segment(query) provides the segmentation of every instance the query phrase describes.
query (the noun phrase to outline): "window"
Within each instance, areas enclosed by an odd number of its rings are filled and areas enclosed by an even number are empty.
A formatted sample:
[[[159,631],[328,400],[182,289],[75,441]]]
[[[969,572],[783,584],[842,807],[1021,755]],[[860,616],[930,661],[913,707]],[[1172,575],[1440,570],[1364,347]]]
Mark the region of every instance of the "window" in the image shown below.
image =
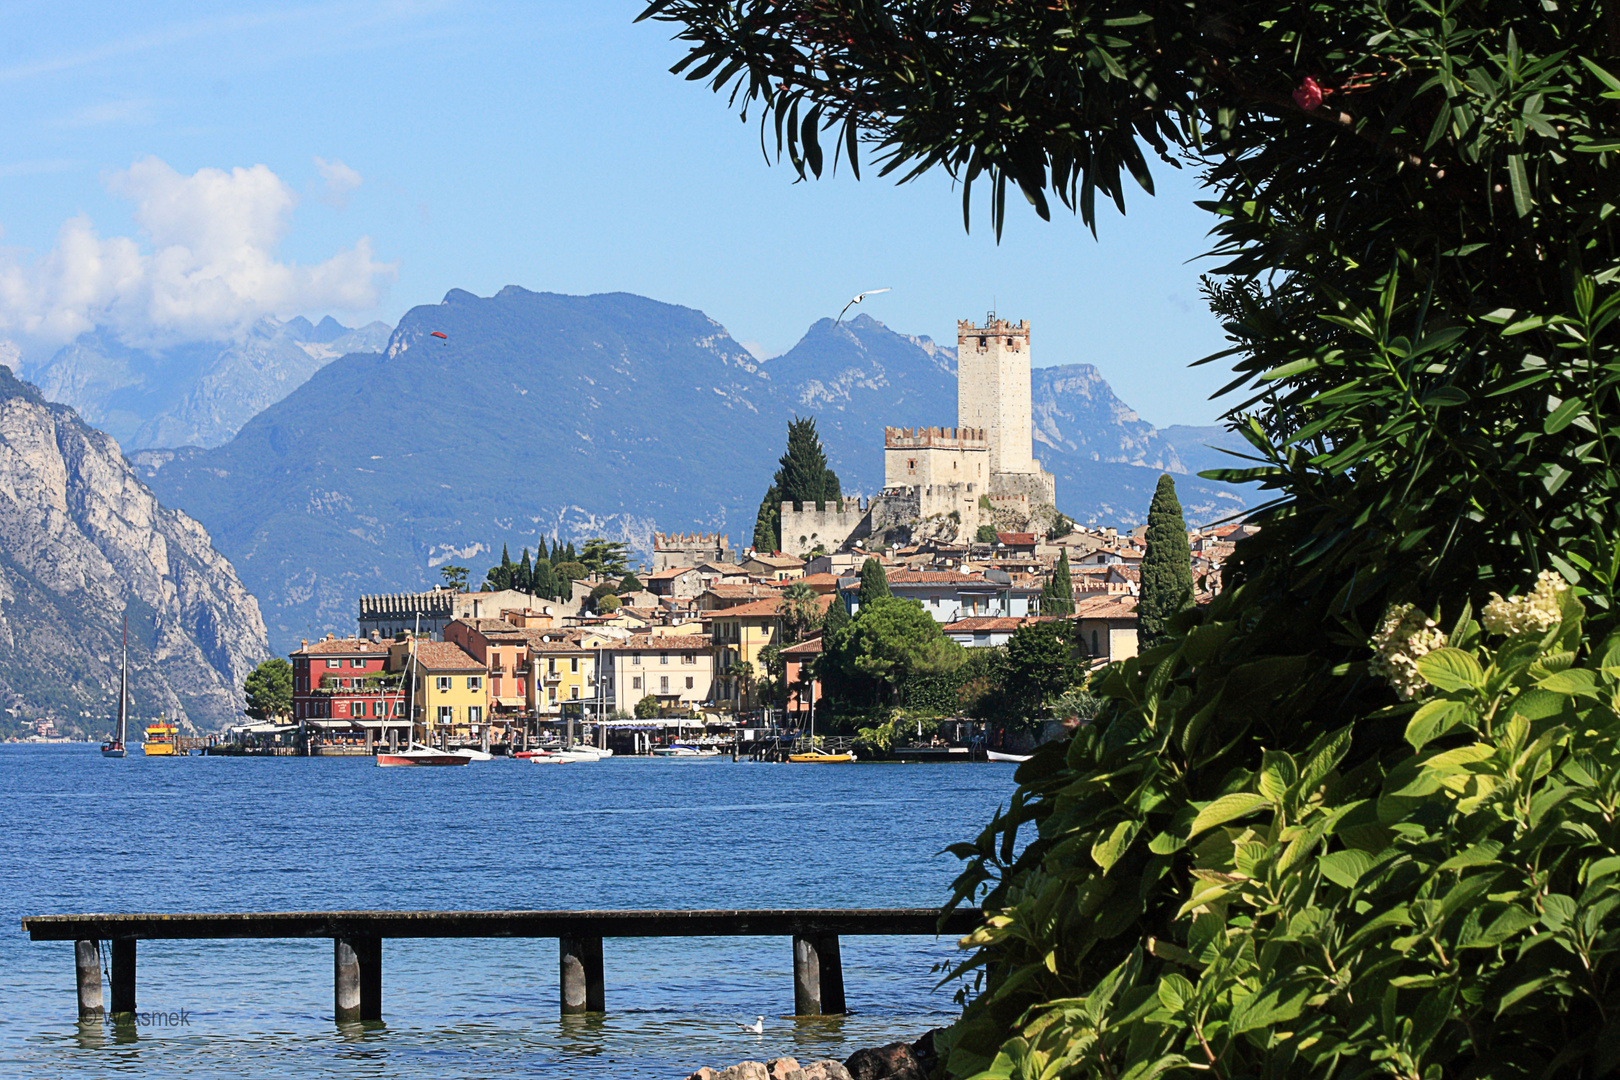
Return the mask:
[[[580,695],[580,688],[576,685],[570,687],[570,700],[578,700]]]
[[[482,722],[482,708],[479,706],[469,706],[467,713],[468,723],[475,724]]]
[[[639,690],[642,688],[642,680],[640,676],[635,676],[632,680],[632,689]]]
[[[579,665],[579,658],[571,658],[570,663],[570,671],[576,673],[580,670]]]
[[[692,676],[687,676],[685,680],[686,689],[690,690],[694,688],[694,680]]]
[[[639,653],[633,653],[631,659],[632,666],[641,666],[641,657]]]
[[[669,681],[668,676],[660,676],[660,693],[665,694],[669,693]]]
[[[438,710],[438,722],[443,725],[450,725],[453,721],[453,707],[449,706],[440,706]]]
[[[1100,655],[1099,648],[1099,639],[1097,630],[1091,630],[1091,649],[1094,657]]]
[[[403,717],[405,714],[405,703],[402,698],[394,701],[394,707],[393,712],[396,717]]]
[[[466,688],[469,690],[477,690],[481,689],[482,681],[480,676],[469,676],[466,680]]]
[[[352,658],[349,665],[353,668],[365,668],[365,660],[362,658]]]
[[[335,659],[329,659],[325,662],[327,669],[335,669],[341,667],[341,660]]]
[[[551,674],[557,674],[557,662],[555,658],[548,659],[548,672]]]
[[[447,676],[441,676],[436,678],[436,689],[441,692],[449,692],[452,688],[452,678]]]
[[[669,661],[669,656],[667,652],[660,654],[660,665],[668,665]]]
[[[554,704],[557,700],[557,688],[553,686],[548,689],[548,700]]]
[[[682,664],[695,664],[695,654],[691,653],[684,653],[682,656]]]

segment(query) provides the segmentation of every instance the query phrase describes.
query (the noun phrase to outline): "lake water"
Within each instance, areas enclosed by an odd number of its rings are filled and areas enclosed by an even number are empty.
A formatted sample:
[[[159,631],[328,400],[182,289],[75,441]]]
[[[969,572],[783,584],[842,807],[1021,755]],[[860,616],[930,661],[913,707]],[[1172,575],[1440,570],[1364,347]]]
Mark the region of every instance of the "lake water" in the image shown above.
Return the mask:
[[[843,1058],[857,1048],[915,1036],[955,1015],[950,988],[935,990],[934,966],[958,955],[953,939],[846,937],[841,943],[850,1016],[794,1021],[789,940],[785,938],[635,939],[605,941],[606,1015],[559,1017],[556,940],[384,940],[383,1027],[336,1026],[333,1021],[331,941],[142,941],[138,952],[138,1009],[187,1012],[188,1025],[167,1028],[77,1023],[72,944],[29,941],[16,920],[41,913],[363,909],[629,909],[928,906],[942,903],[959,864],[941,849],[974,836],[1013,789],[1011,765],[860,765],[823,767],[617,758],[592,765],[539,767],[503,759],[454,769],[376,769],[369,759],[102,759],[93,746],[0,746],[0,910],[0,1076],[329,1077],[683,1077],[695,1067],[782,1056]],[[764,1013],[762,1037],[735,1027]]]

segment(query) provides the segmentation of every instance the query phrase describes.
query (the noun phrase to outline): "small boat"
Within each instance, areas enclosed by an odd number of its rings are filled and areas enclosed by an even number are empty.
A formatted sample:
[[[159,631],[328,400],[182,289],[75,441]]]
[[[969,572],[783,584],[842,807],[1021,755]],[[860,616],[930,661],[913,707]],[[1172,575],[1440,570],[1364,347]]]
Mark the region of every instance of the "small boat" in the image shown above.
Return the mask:
[[[100,752],[103,757],[120,759],[126,756],[127,723],[128,713],[127,662],[127,614],[124,621],[117,729],[116,736],[101,745]]]
[[[455,766],[467,764],[473,759],[458,752],[446,752],[412,742],[405,751],[377,753],[375,763],[379,767],[418,766]]]
[[[666,758],[704,758],[720,756],[720,750],[711,748],[703,748],[685,744],[673,744],[668,746],[656,747],[651,750],[652,756]]]
[[[789,763],[820,763],[827,764],[856,762],[857,758],[853,753],[834,753],[817,749],[812,749],[808,752],[789,755]]]
[[[166,722],[160,717],[157,723],[150,725],[146,728],[142,747],[144,756],[182,756],[177,743],[178,735],[178,727],[171,723]]]
[[[1030,760],[1031,755],[1019,755],[991,750],[986,750],[987,761],[993,762],[1014,763],[1021,763]]]
[[[566,750],[550,750],[533,752],[527,759],[531,764],[595,763],[601,760],[601,756],[592,749],[583,747]]]
[[[470,748],[459,748],[451,752],[465,757],[470,761],[488,761],[493,760],[494,755],[486,751]]]

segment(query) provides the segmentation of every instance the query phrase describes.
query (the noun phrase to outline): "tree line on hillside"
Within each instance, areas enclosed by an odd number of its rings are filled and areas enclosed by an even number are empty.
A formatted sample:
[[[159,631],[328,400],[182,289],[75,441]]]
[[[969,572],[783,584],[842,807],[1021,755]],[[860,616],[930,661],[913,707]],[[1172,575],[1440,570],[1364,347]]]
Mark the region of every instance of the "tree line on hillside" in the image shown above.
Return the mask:
[[[572,596],[572,583],[592,577],[616,579],[606,591],[622,593],[642,590],[643,586],[629,568],[630,549],[627,543],[598,537],[587,540],[578,552],[571,540],[565,546],[558,538],[542,539],[533,558],[526,546],[516,562],[511,559],[508,548],[504,544],[500,562],[489,568],[478,590],[484,592],[514,590],[531,594],[543,599],[566,601]],[[446,565],[439,571],[445,586],[457,591],[466,591],[469,571],[466,566]],[[592,594],[593,602],[604,585],[599,584]]]

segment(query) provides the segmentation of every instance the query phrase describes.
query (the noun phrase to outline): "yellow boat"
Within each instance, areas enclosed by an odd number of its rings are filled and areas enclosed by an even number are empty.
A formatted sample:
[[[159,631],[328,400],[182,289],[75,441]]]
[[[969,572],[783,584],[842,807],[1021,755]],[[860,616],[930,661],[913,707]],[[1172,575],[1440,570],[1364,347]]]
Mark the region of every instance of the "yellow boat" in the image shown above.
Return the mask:
[[[856,760],[855,755],[848,753],[834,753],[818,750],[812,750],[805,753],[789,755],[789,762],[794,763],[850,763]]]
[[[150,725],[145,729],[145,735],[142,746],[143,752],[146,756],[176,756],[178,752],[176,742],[178,731],[177,725],[160,720],[156,724]]]

